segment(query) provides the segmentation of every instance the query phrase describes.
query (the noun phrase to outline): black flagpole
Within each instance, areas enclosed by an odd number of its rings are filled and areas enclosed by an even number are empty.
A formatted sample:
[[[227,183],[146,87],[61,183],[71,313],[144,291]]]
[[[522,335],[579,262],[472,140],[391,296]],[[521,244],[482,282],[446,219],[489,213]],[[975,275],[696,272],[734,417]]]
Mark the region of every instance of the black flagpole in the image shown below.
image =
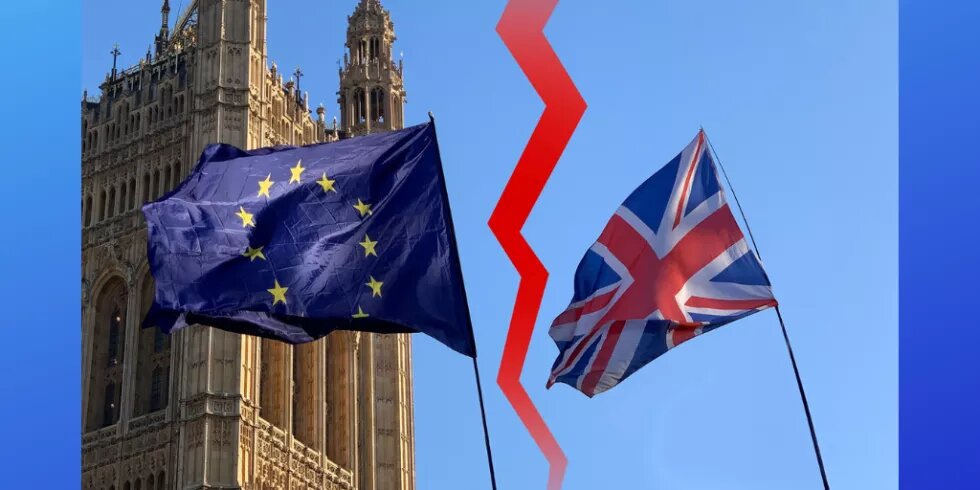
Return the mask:
[[[797,384],[806,416],[815,454],[825,490],[830,490],[829,483],[817,438],[812,417],[799,370],[782,315],[777,303],[774,309],[777,315],[794,372]],[[703,128],[699,128],[709,145],[710,149],[724,176],[729,189],[738,208],[756,254],[761,261],[761,255],[745,215],[729,178],[710,140]]]
[[[476,357],[473,357],[472,359],[480,405],[481,414],[484,434],[485,446],[487,454],[492,489],[496,490],[495,474],[493,464],[491,448],[485,410],[478,365]]]
[[[481,383],[475,349],[475,339],[471,325],[470,332],[471,343],[474,347],[474,353],[472,360],[476,383],[481,414],[484,439],[488,462],[492,490],[497,490],[490,440]],[[442,191],[447,209],[447,219],[449,230],[449,238],[454,249],[458,250],[455,240],[455,233],[444,175],[442,168],[440,154],[439,161],[439,171],[442,182]],[[463,300],[467,318],[470,318],[468,303],[466,296],[465,285],[465,281],[462,286],[463,292]],[[459,277],[462,277],[461,266],[457,260],[453,265]],[[428,112],[428,116],[435,132],[435,121],[432,112]]]

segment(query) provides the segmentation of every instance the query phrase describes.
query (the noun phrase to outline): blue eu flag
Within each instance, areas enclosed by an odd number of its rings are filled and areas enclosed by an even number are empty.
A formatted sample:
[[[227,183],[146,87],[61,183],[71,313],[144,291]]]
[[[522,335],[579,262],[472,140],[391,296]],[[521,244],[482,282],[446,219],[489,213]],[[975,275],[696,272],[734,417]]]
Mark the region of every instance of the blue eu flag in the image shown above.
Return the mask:
[[[434,127],[431,123],[402,130],[305,147],[280,147],[246,151],[224,144],[207,146],[194,172],[174,191],[143,208],[148,228],[148,261],[156,283],[155,300],[143,325],[157,326],[167,333],[195,322],[234,332],[272,338],[295,344],[312,341],[338,329],[382,333],[423,332],[466,356],[476,357],[475,347]]]

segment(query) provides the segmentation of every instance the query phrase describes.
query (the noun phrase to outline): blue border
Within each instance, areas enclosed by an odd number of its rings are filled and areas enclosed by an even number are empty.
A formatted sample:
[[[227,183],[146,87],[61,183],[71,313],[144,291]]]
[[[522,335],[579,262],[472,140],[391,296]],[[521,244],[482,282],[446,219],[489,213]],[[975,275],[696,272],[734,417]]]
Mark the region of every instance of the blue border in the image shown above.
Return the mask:
[[[0,488],[80,488],[80,275],[80,74],[80,2],[35,0],[31,2],[5,2],[0,41],[4,69],[0,81],[0,124],[3,141],[0,195],[0,299],[4,308],[0,323],[0,420],[4,425],[0,456],[4,470],[0,475]]]
[[[900,5],[900,483],[902,489],[980,489],[980,324],[976,310],[980,303],[980,250],[980,160],[976,143],[980,138],[980,3],[975,0],[901,0]]]
[[[980,3],[972,0],[900,1],[901,226],[900,230],[901,330],[901,483],[903,489],[972,489],[980,479],[980,331],[973,309],[977,304],[978,226],[980,182],[980,163],[974,143],[980,136],[980,62],[976,52],[980,44]],[[0,125],[5,136],[3,187],[0,197],[4,241],[0,245],[0,297],[7,302],[0,330],[0,394],[0,419],[7,423],[0,455],[6,470],[0,478],[0,487],[78,488],[80,471],[80,325],[79,140],[78,136],[80,3],[37,0],[5,5],[6,22],[0,32],[5,69]]]

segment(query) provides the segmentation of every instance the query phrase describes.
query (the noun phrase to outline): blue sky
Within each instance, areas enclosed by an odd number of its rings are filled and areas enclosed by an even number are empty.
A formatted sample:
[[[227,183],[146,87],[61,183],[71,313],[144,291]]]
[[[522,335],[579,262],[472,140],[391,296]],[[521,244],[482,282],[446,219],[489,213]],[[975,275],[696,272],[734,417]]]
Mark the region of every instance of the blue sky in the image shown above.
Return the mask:
[[[618,387],[591,400],[565,386],[543,389],[556,350],[545,329],[571,298],[571,277],[579,260],[625,195],[690,142],[700,124],[706,128],[744,206],[783,311],[808,393],[833,489],[897,489],[897,196],[897,5],[887,0],[802,2],[626,1],[615,3],[565,1],[560,3],[545,31],[590,106],[523,232],[552,274],[522,379],[570,460],[564,488],[807,490],[821,487],[797,390],[774,312],[767,311],[699,338],[653,362]],[[493,31],[505,1],[383,0],[392,13],[405,60],[408,124],[424,122],[427,110],[435,112],[476,332],[500,488],[545,488],[547,464],[494,383],[518,277],[485,224],[544,106]],[[489,488],[474,384],[468,361],[429,339],[416,336],[414,342],[418,487],[428,489]],[[269,2],[269,53],[283,71],[302,66],[312,103],[325,103],[328,118],[336,115],[337,61],[342,55],[346,19],[356,0]],[[94,92],[111,65],[111,45],[118,40],[127,66],[144,54],[159,24],[159,1],[87,0],[83,3],[82,86]],[[173,19],[182,0],[171,1]]]

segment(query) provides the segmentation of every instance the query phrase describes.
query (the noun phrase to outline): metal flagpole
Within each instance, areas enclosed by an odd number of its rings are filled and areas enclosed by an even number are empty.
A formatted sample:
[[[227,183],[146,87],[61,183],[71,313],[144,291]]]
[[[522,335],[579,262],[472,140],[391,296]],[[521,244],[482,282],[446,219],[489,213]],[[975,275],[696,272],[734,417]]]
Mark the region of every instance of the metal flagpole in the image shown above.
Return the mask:
[[[777,302],[775,309],[794,372],[797,384],[806,416],[815,454],[825,490],[830,490],[829,483],[817,438],[811,413],[795,357],[781,313]],[[700,129],[708,143],[715,160],[720,168],[745,225],[756,254],[761,262],[761,255],[748,222],[729,178],[711,142],[702,126]]]
[[[474,347],[474,353],[472,359],[480,407],[485,446],[487,455],[492,490],[497,490],[490,440],[481,383],[475,351],[475,339],[471,325],[470,332],[471,343]],[[442,191],[447,210],[447,222],[449,230],[449,237],[452,247],[458,251],[455,240],[455,233],[444,175],[442,168],[440,154],[439,161],[439,172],[442,183]],[[462,285],[463,295],[463,306],[466,310],[466,315],[469,320],[470,317],[468,303],[466,296],[465,285],[464,281]],[[462,278],[461,266],[457,260],[453,265],[460,278]],[[435,121],[432,112],[428,112],[428,116],[435,132]]]
[[[488,429],[481,384],[476,356],[472,358],[476,382],[479,400],[484,434],[485,443],[491,480],[491,486],[493,490],[497,489],[496,484]]]

